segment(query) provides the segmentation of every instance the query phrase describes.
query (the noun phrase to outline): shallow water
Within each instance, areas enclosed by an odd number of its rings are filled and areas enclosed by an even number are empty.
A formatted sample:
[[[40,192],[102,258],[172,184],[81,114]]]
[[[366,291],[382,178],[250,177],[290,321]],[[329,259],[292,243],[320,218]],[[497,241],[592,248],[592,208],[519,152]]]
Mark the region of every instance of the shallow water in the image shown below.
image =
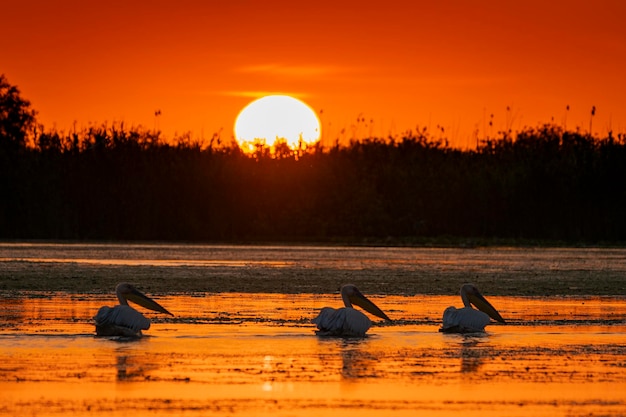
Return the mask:
[[[626,257],[625,249],[529,248],[384,248],[115,244],[0,243],[0,414],[14,416],[81,415],[290,416],[348,415],[451,416],[621,416],[626,415]],[[115,304],[114,284],[126,279],[151,292],[175,317],[146,312],[154,324],[141,340],[94,337],[93,316],[100,306]],[[358,284],[395,321],[386,325],[377,320],[365,339],[327,339],[315,337],[311,320],[322,306],[339,306],[338,285],[350,281]],[[469,278],[480,284],[485,295],[508,321],[507,325],[492,324],[485,335],[446,335],[438,332],[443,309],[461,303],[457,294],[460,283]]]
[[[305,416],[334,415],[412,415],[449,416],[461,413],[471,416],[547,416],[626,415],[626,299],[613,297],[560,297],[542,298],[489,297],[509,323],[490,325],[486,335],[447,335],[438,332],[440,314],[446,306],[460,302],[456,296],[371,296],[396,321],[387,326],[377,321],[366,339],[327,339],[315,337],[310,320],[321,306],[338,304],[337,294],[205,294],[165,296],[157,300],[176,315],[172,318],[146,312],[154,323],[141,340],[93,337],[92,317],[99,306],[113,303],[114,296],[35,292],[1,300],[0,308],[0,413],[7,415],[132,415]]]

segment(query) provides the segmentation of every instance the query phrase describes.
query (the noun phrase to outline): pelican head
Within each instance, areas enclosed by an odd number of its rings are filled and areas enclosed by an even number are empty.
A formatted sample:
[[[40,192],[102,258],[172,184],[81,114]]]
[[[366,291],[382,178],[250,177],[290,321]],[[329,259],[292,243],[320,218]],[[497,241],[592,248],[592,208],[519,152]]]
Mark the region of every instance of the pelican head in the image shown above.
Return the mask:
[[[158,303],[147,296],[128,283],[119,283],[116,287],[116,294],[119,301],[120,305],[128,305],[128,301],[131,301],[148,309],[159,312],[171,315],[174,315]]]
[[[495,320],[501,323],[506,323],[498,311],[488,302],[475,285],[467,283],[462,286],[460,292],[463,303],[465,307],[471,308],[471,304],[479,310],[485,313]]]
[[[357,288],[357,287],[351,284],[346,284],[341,287],[341,294],[345,307],[352,307],[353,304],[358,306],[362,308],[366,311],[378,317],[386,320],[391,321],[391,319],[379,308],[371,301],[362,294]]]

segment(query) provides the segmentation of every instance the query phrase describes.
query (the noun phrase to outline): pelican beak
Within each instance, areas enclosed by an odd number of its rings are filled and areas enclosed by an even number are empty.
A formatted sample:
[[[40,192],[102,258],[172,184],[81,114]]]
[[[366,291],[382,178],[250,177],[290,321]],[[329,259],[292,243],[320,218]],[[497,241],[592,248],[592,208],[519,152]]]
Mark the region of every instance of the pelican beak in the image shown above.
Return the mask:
[[[358,306],[362,308],[366,311],[378,317],[386,320],[391,321],[391,319],[378,307],[371,301],[367,298],[359,291],[355,289],[354,293],[350,295],[349,299],[351,303]]]
[[[171,315],[174,315],[158,303],[144,294],[134,288],[132,288],[129,292],[124,295],[126,299],[144,307],[151,310]]]
[[[472,304],[479,310],[485,313],[495,320],[501,323],[506,323],[498,311],[485,299],[483,295],[477,291],[468,294],[468,298],[471,304]]]

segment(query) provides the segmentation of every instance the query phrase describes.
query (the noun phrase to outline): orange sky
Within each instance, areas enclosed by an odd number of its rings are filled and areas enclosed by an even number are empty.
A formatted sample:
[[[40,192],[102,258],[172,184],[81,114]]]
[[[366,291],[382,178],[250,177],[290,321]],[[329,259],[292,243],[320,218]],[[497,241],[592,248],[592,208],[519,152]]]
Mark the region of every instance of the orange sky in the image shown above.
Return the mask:
[[[500,129],[533,126],[552,121],[570,128],[589,128],[591,106],[597,106],[592,128],[595,133],[626,132],[626,0],[519,1],[394,1],[378,2],[317,0],[310,2],[278,1],[128,1],[86,2],[82,0],[32,1],[9,0],[3,4],[0,31],[0,71],[30,100],[44,126],[62,129],[114,122],[160,128],[167,136],[190,131],[196,137],[208,137],[221,130],[223,138],[231,138],[235,116],[250,100],[266,92],[290,94],[300,98],[321,113],[324,138],[349,138],[359,117],[366,119],[357,129],[356,136],[397,134],[421,126],[435,132],[438,124],[455,146],[474,145],[474,130],[495,134]],[[162,113],[157,120],[153,114],[158,108]],[[487,126],[492,113],[494,128]]]

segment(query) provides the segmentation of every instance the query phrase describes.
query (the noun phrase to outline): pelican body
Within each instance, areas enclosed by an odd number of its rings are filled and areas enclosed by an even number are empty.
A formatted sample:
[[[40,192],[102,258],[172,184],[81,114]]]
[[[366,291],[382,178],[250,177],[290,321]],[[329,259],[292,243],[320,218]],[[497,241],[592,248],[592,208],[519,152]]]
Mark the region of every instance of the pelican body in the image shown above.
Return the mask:
[[[439,331],[447,333],[465,333],[484,332],[485,325],[489,324],[492,318],[497,321],[502,323],[506,323],[498,311],[490,304],[473,284],[465,284],[461,287],[460,294],[465,307],[458,309],[452,306],[446,308],[443,314],[443,324]],[[473,304],[477,309],[472,308]]]
[[[364,337],[366,332],[371,326],[371,320],[363,313],[353,308],[353,304],[358,306],[370,313],[385,320],[392,321],[389,317],[372,302],[368,299],[352,284],[346,284],[341,287],[341,294],[345,307],[336,309],[329,307],[322,308],[319,314],[312,322],[317,325],[316,335],[321,336],[358,337]]]
[[[119,305],[112,307],[104,306],[100,308],[94,318],[97,336],[117,336],[138,337],[142,337],[142,330],[148,330],[150,326],[150,320],[145,317],[139,312],[129,305],[127,301],[131,301],[153,311],[161,312],[166,314],[173,315],[158,303],[139,291],[133,285],[126,283],[121,283],[116,286],[116,294],[119,301]]]

